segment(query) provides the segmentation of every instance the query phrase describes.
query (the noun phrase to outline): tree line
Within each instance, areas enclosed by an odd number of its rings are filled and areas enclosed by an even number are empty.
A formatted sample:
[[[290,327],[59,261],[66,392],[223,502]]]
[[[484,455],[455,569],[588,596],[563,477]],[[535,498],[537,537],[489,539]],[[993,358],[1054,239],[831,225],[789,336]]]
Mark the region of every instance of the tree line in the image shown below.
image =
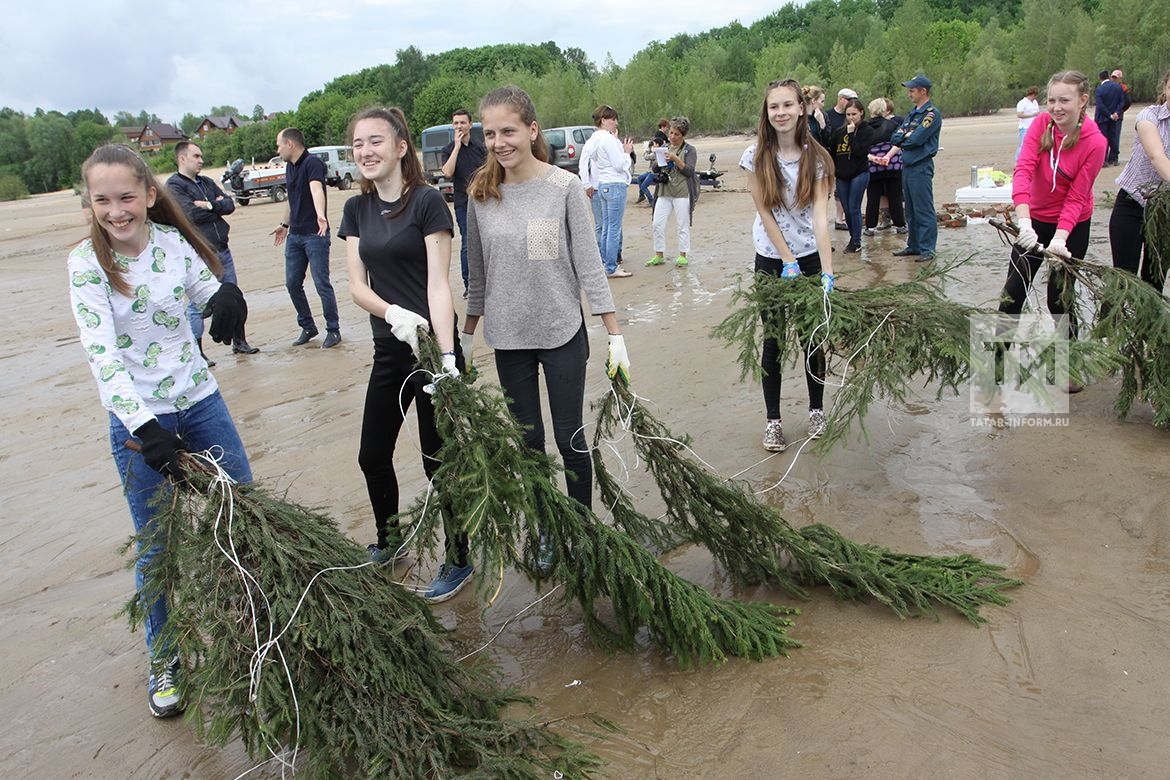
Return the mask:
[[[947,116],[986,114],[1014,104],[1028,85],[1044,85],[1052,73],[1069,67],[1086,72],[1094,82],[1098,70],[1122,68],[1136,100],[1153,100],[1160,77],[1170,66],[1164,31],[1170,28],[1170,4],[1131,0],[812,0],[800,6],[790,3],[747,26],[738,22],[649,44],[621,68],[609,58],[598,67],[578,48],[561,49],[554,42],[461,48],[429,56],[413,46],[396,52],[396,61],[338,77],[302,98],[296,109],[265,119],[260,105],[253,108],[254,121],[231,135],[211,135],[203,144],[208,165],[223,165],[236,158],[266,160],[274,154],[275,134],[286,125],[300,127],[311,144],[344,143],[350,117],[369,105],[400,105],[417,135],[426,126],[447,122],[456,107],[475,111],[480,96],[505,83],[516,83],[531,93],[543,126],[586,123],[600,101],[618,108],[623,132],[649,136],[659,118],[685,114],[694,134],[744,132],[755,129],[765,84],[782,76],[821,86],[832,95],[843,86],[856,90],[864,100],[888,95],[904,110],[906,93],[899,83],[920,71],[932,77],[936,102]],[[115,127],[133,115],[121,111],[111,124],[97,110],[35,112],[32,116],[0,108],[0,199],[74,186],[81,162],[98,142],[122,138]],[[161,171],[174,168],[168,153],[151,161]],[[188,113],[177,124],[185,130],[203,117]]]

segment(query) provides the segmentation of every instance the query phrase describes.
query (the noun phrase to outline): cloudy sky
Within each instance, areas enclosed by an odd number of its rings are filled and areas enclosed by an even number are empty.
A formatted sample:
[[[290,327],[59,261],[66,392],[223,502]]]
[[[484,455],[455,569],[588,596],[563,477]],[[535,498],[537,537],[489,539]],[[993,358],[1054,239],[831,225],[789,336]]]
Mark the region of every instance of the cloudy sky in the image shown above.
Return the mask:
[[[504,43],[539,43],[551,40],[563,49],[578,46],[600,67],[608,54],[621,66],[652,40],[664,41],[681,32],[696,33],[737,20],[747,25],[783,4],[749,0],[677,0],[665,5],[635,0],[593,0],[570,2],[367,0],[240,0],[182,4],[167,0],[25,0],[8,7],[0,35],[0,104],[28,113],[39,107],[64,111],[97,107],[111,117],[117,111],[152,111],[166,121],[178,121],[184,113],[202,114],[214,105],[233,105],[248,114],[257,103],[269,111],[294,109],[302,96],[337,76],[395,60],[397,51],[413,45],[430,55],[454,48]]]

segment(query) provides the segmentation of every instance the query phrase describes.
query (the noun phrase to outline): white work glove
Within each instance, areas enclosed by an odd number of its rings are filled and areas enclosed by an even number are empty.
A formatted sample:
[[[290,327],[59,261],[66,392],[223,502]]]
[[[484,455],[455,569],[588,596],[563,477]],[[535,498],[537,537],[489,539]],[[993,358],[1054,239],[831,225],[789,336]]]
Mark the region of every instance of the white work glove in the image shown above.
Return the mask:
[[[630,377],[630,363],[623,336],[619,335],[609,335],[608,340],[609,345],[606,367],[607,375],[612,379],[620,374],[624,382],[628,385]]]
[[[385,320],[392,328],[392,333],[395,338],[404,343],[408,344],[416,357],[418,356],[418,327],[427,325],[427,320],[419,315],[395,304],[390,304],[385,313]]]
[[[473,364],[472,359],[474,348],[475,333],[460,332],[460,345],[465,364],[465,372],[469,374],[473,371]]]
[[[456,357],[454,353],[444,353],[441,357],[441,366],[440,371],[433,376],[432,382],[424,386],[423,390],[428,394],[433,394],[436,386],[440,381],[459,378],[459,372],[456,363]]]
[[[1059,257],[1068,259],[1072,257],[1071,254],[1067,248],[1065,239],[1058,237],[1054,237],[1047,247],[1048,252]]]
[[[1019,232],[1013,244],[1023,251],[1028,252],[1033,250],[1040,245],[1037,234],[1032,226],[1032,220],[1029,218],[1021,218],[1018,220]]]

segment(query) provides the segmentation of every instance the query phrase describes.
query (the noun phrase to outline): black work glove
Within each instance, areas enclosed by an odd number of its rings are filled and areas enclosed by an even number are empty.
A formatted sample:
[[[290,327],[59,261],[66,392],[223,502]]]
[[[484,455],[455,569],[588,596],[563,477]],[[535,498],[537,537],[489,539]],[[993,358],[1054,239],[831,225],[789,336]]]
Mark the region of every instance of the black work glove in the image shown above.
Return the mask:
[[[210,300],[204,312],[205,317],[210,316],[211,322],[208,331],[214,342],[226,345],[244,337],[245,325],[247,317],[247,306],[243,295],[238,286],[230,282],[224,282]]]
[[[164,428],[155,418],[144,424],[134,431],[133,435],[141,441],[141,453],[146,463],[155,470],[176,480],[182,480],[184,471],[178,453],[189,451],[190,447],[182,438]]]

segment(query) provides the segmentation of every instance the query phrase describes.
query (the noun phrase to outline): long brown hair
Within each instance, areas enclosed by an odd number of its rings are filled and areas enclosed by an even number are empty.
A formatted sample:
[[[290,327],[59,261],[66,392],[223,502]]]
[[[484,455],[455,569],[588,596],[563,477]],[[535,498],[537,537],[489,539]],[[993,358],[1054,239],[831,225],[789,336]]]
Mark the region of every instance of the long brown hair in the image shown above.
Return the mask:
[[[757,141],[752,174],[756,180],[761,200],[767,208],[789,208],[793,205],[803,208],[811,204],[816,196],[816,184],[819,172],[828,179],[827,186],[830,192],[834,188],[833,161],[827,150],[812,138],[808,121],[808,98],[797,81],[793,79],[772,81],[766,89],[757,130]],[[776,159],[779,148],[779,142],[770,122],[768,112],[768,95],[774,90],[782,87],[791,89],[804,110],[797,120],[795,139],[801,150],[796,187],[796,204],[786,203],[783,176]]]
[[[1089,94],[1089,85],[1087,76],[1082,72],[1074,70],[1067,70],[1053,74],[1048,83],[1048,90],[1056,83],[1061,83],[1076,86],[1079,95],[1087,98]],[[1071,132],[1066,135],[1061,144],[1061,150],[1068,150],[1078,142],[1087,111],[1087,102],[1081,107],[1076,125]],[[1041,136],[1039,149],[1046,152],[1054,149],[1056,125],[1055,120],[1051,120],[1049,126]]]
[[[154,223],[175,227],[192,246],[217,278],[222,275],[223,269],[217,253],[209,243],[189,220],[181,207],[170,194],[168,188],[160,185],[149,167],[139,154],[125,144],[103,144],[95,149],[81,166],[81,176],[86,188],[85,202],[88,202],[88,174],[95,165],[122,165],[130,169],[145,191],[155,190],[155,203],[147,209],[147,218]],[[134,294],[114,258],[114,251],[105,229],[95,217],[90,220],[90,238],[100,265],[114,290],[129,297]]]
[[[538,132],[532,144],[532,153],[535,158],[544,163],[549,162],[549,152],[547,144],[540,130],[534,105],[529,95],[518,86],[510,85],[494,90],[484,97],[479,106],[481,121],[486,108],[505,107],[517,114],[524,125],[529,126],[536,122]],[[492,147],[488,144],[488,153],[485,162],[474,176],[468,187],[468,195],[481,203],[489,198],[500,199],[501,195],[499,187],[504,177],[504,169],[496,159]]]
[[[1159,83],[1158,90],[1158,94],[1154,103],[1161,105],[1167,102],[1166,92],[1169,85],[1170,87],[1170,70],[1167,70],[1163,75]]]
[[[392,128],[397,141],[406,141],[406,152],[401,159],[401,171],[403,179],[403,189],[399,207],[394,212],[385,214],[387,219],[393,218],[402,213],[416,188],[427,186],[424,172],[411,137],[407,121],[401,109],[397,107],[371,107],[357,114],[351,119],[347,131],[348,141],[352,144],[354,130],[358,122],[367,119],[376,119],[384,121]],[[376,183],[363,177],[360,183],[361,194],[368,194],[376,192]]]

